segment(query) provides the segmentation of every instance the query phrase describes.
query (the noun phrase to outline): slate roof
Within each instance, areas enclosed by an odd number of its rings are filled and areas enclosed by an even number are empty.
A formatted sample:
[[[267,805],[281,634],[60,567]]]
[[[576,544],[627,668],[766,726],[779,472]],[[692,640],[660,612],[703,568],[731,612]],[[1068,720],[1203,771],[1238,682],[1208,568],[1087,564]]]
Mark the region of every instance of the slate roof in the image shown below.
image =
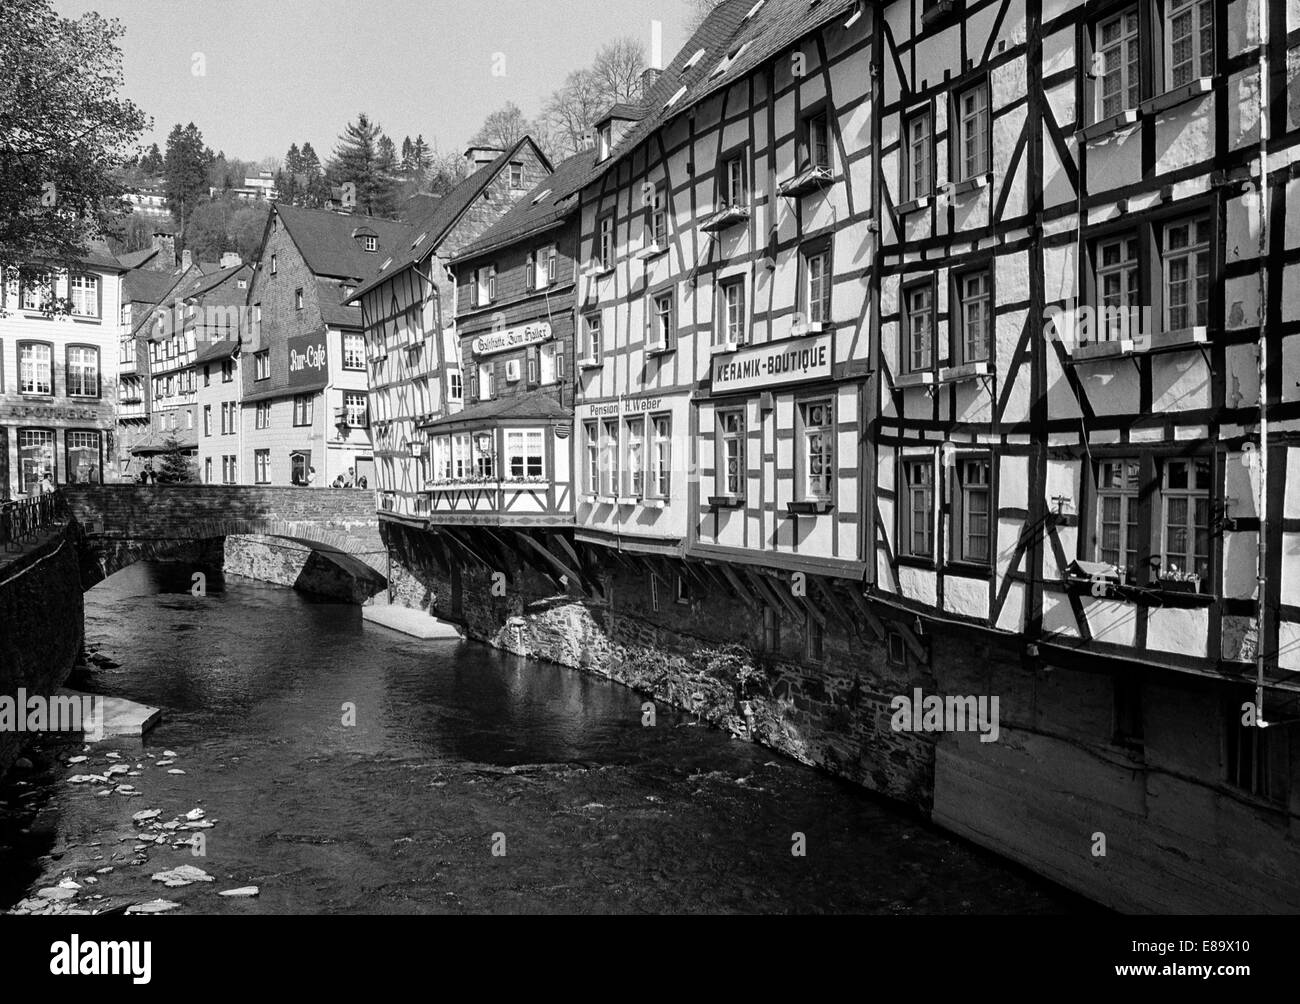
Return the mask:
[[[432,428],[459,423],[500,419],[572,419],[572,412],[562,407],[549,390],[537,390],[476,403],[455,414],[439,418],[421,427]]]
[[[597,122],[603,123],[614,119],[636,121],[645,118],[649,112],[649,108],[643,105],[623,102],[617,102],[606,111]]]
[[[242,271],[247,270],[251,277],[251,266],[244,265],[229,267],[205,274],[200,270],[195,270],[191,276],[181,282],[176,291],[177,295],[185,299],[201,296],[215,288]]]
[[[171,291],[178,283],[181,277],[170,272],[161,272],[145,269],[133,269],[125,273],[123,278],[124,288],[124,300],[130,302],[156,304],[163,302]]]
[[[223,360],[232,356],[238,346],[238,342],[230,339],[224,339],[199,349],[196,355],[195,363],[199,364],[219,359]]]
[[[362,322],[361,306],[345,306],[342,285],[338,281],[329,279],[316,279],[317,298],[322,320],[327,325],[360,329]]]
[[[530,137],[525,136],[494,160],[471,174],[434,205],[430,211],[411,225],[407,246],[399,253],[394,254],[386,269],[375,273],[357,289],[356,299],[374,286],[396,274],[415,262],[421,260],[439,245],[441,241],[497,174],[501,172],[521,148],[526,144],[532,145],[543,167],[550,171],[552,166]],[[426,238],[416,245],[415,241],[423,234]],[[381,255],[381,264],[386,256]]]
[[[410,225],[402,222],[367,216],[340,213],[328,210],[309,209],[288,204],[276,204],[274,210],[289,233],[311,271],[318,276],[350,277],[360,280],[373,275],[378,265],[399,249],[410,247]],[[379,240],[379,251],[367,253],[353,234],[359,231],[373,231]]]
[[[464,261],[508,244],[526,235],[546,228],[568,217],[577,207],[576,193],[587,175],[591,162],[592,151],[588,150],[569,157],[531,191],[520,200],[476,241],[462,249],[452,260]]]
[[[127,269],[139,268],[158,254],[161,248],[157,247],[150,247],[117,255],[118,261]]]
[[[430,193],[416,193],[407,199],[399,211],[399,219],[405,222],[412,223],[430,214],[443,196]]]

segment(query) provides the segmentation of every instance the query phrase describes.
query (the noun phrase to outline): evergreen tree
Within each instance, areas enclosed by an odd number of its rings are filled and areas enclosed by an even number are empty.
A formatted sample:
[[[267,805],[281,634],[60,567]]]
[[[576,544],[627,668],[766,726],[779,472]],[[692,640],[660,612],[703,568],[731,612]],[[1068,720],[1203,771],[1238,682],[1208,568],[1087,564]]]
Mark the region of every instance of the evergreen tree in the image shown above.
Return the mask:
[[[177,124],[169,134],[164,165],[164,186],[169,210],[182,228],[182,238],[190,217],[201,198],[207,195],[208,183],[208,167],[215,158],[211,150],[205,146],[201,133],[192,122],[184,127]]]
[[[401,170],[404,175],[408,175],[414,172],[415,169],[412,156],[413,148],[411,140],[409,136],[405,136],[401,148]]]
[[[140,161],[141,170],[150,177],[155,177],[162,173],[164,166],[164,161],[157,143],[153,143],[148,151]]]
[[[159,455],[159,463],[156,469],[156,481],[161,484],[187,484],[197,482],[197,474],[192,463],[181,447],[176,436],[172,433],[164,441],[165,452]]]
[[[431,150],[423,139],[422,135],[418,135],[412,146],[411,160],[413,173],[422,174],[428,170],[432,162]]]
[[[286,155],[283,166],[283,171],[290,175],[297,175],[304,172],[303,156],[296,143],[292,143]]]
[[[356,202],[355,211],[369,215],[392,217],[396,209],[395,186],[391,171],[395,166],[392,143],[383,134],[381,128],[362,113],[355,123],[349,123],[340,137],[329,172],[334,183],[341,185],[351,182],[355,187]]]

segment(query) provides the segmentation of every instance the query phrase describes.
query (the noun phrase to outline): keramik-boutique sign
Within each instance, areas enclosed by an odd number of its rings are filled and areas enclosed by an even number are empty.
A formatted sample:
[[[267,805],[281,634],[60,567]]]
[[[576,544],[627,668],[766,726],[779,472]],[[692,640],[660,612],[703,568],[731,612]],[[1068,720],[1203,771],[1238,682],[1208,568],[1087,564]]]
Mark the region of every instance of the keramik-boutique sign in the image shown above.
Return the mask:
[[[776,342],[744,347],[731,354],[714,358],[711,365],[712,390],[715,394],[788,383],[831,378],[833,364],[832,333],[826,332],[817,335],[785,339]]]
[[[542,321],[518,327],[496,330],[484,335],[476,337],[471,344],[473,355],[480,356],[496,353],[549,340],[553,334],[550,322]]]

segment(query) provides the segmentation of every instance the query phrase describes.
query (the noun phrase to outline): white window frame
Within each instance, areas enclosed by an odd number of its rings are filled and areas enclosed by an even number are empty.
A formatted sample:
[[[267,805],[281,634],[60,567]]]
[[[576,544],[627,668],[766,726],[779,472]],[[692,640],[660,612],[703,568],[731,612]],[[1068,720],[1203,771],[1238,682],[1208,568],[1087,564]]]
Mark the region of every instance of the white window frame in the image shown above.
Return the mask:
[[[1142,51],[1140,21],[1137,4],[1098,21],[1095,28],[1096,104],[1096,121],[1103,121],[1137,107],[1141,100],[1141,71]],[[1105,41],[1106,29],[1113,25],[1119,25],[1120,33],[1109,42]],[[1119,88],[1107,93],[1107,82],[1118,79]]]
[[[967,87],[955,95],[957,136],[956,141],[956,181],[960,182],[984,176],[990,171],[989,126],[989,86],[987,80],[982,80]],[[972,106],[967,100],[977,96],[980,100]]]
[[[903,520],[900,535],[899,554],[930,560],[934,558],[935,464],[934,456],[903,456],[902,461],[900,510]],[[922,537],[922,546],[918,548],[916,539],[919,532]]]
[[[1132,339],[1136,333],[1134,322],[1142,303],[1141,284],[1141,252],[1138,235],[1134,232],[1125,233],[1098,239],[1095,245],[1095,269],[1098,306],[1095,337],[1098,342],[1111,342]],[[1107,253],[1115,250],[1115,258],[1107,262]]]
[[[649,478],[646,487],[648,496],[657,499],[667,499],[671,496],[672,482],[672,418],[670,413],[657,413],[648,416],[647,420],[650,443],[650,463]]]
[[[799,418],[800,500],[831,501],[835,488],[836,454],[835,403],[833,398],[827,397],[799,402]],[[818,474],[813,473],[814,461],[817,456],[821,458],[822,471]],[[820,414],[820,421],[811,421]]]
[[[1215,68],[1215,23],[1214,0],[1166,0],[1165,25],[1165,50],[1166,86],[1169,90],[1192,83],[1196,79],[1214,76]],[[1190,29],[1186,36],[1190,52],[1181,62],[1175,63],[1175,51],[1178,41],[1175,37],[1175,25],[1180,22],[1187,24]],[[1180,72],[1186,66],[1187,72]]]
[[[1161,478],[1161,530],[1160,535],[1161,573],[1166,573],[1175,567],[1182,573],[1193,571],[1200,575],[1200,591],[1208,592],[1213,545],[1210,540],[1211,508],[1211,487],[1214,475],[1213,461],[1208,457],[1187,457],[1165,460],[1162,465]],[[1186,540],[1183,548],[1176,554],[1171,552],[1171,504],[1181,501],[1186,505],[1186,521],[1178,525],[1186,531]],[[1203,573],[1188,565],[1197,565],[1196,539],[1198,529],[1205,534],[1205,547]],[[1187,487],[1174,489],[1170,485],[1172,471],[1181,464],[1187,469]],[[1201,463],[1206,465],[1206,485],[1203,489],[1196,484],[1197,468]],[[1198,520],[1196,514],[1198,501],[1203,507],[1204,520]]]
[[[1213,224],[1208,214],[1178,219],[1164,224],[1161,229],[1162,285],[1165,331],[1172,331],[1207,326],[1211,274],[1211,247],[1213,240]],[[1177,285],[1184,286],[1196,296],[1175,308],[1173,292],[1176,285],[1171,272],[1180,264],[1187,266],[1186,277],[1177,281]],[[1187,227],[1187,244],[1177,248],[1171,248],[1172,234],[1183,227]],[[1181,318],[1181,323],[1175,321],[1175,310],[1189,311],[1189,315]]]
[[[1120,569],[1124,580],[1136,578],[1141,530],[1138,524],[1138,514],[1141,484],[1140,463],[1135,457],[1101,459],[1097,464],[1095,538],[1094,556],[1096,561],[1111,564]],[[1116,527],[1117,547],[1106,547],[1106,530],[1109,525]],[[1108,519],[1107,504],[1114,501],[1117,511],[1117,519]],[[1107,553],[1114,552],[1113,560]]]
[[[735,499],[743,499],[746,494],[747,471],[746,466],[746,419],[745,408],[719,410],[718,414],[719,426],[718,468],[716,479],[719,494]]]
[[[965,364],[990,361],[993,336],[993,323],[992,274],[990,268],[963,273],[957,277],[959,314],[958,358]]]

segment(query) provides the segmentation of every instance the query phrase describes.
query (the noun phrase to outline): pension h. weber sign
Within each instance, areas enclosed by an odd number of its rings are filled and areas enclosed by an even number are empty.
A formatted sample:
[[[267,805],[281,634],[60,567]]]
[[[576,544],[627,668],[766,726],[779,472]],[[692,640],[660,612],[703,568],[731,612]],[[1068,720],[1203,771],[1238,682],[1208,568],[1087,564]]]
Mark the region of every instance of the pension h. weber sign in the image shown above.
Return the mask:
[[[744,347],[733,353],[712,359],[712,393],[717,394],[788,383],[831,378],[833,364],[832,333],[826,332],[815,335],[786,339],[774,342]]]

